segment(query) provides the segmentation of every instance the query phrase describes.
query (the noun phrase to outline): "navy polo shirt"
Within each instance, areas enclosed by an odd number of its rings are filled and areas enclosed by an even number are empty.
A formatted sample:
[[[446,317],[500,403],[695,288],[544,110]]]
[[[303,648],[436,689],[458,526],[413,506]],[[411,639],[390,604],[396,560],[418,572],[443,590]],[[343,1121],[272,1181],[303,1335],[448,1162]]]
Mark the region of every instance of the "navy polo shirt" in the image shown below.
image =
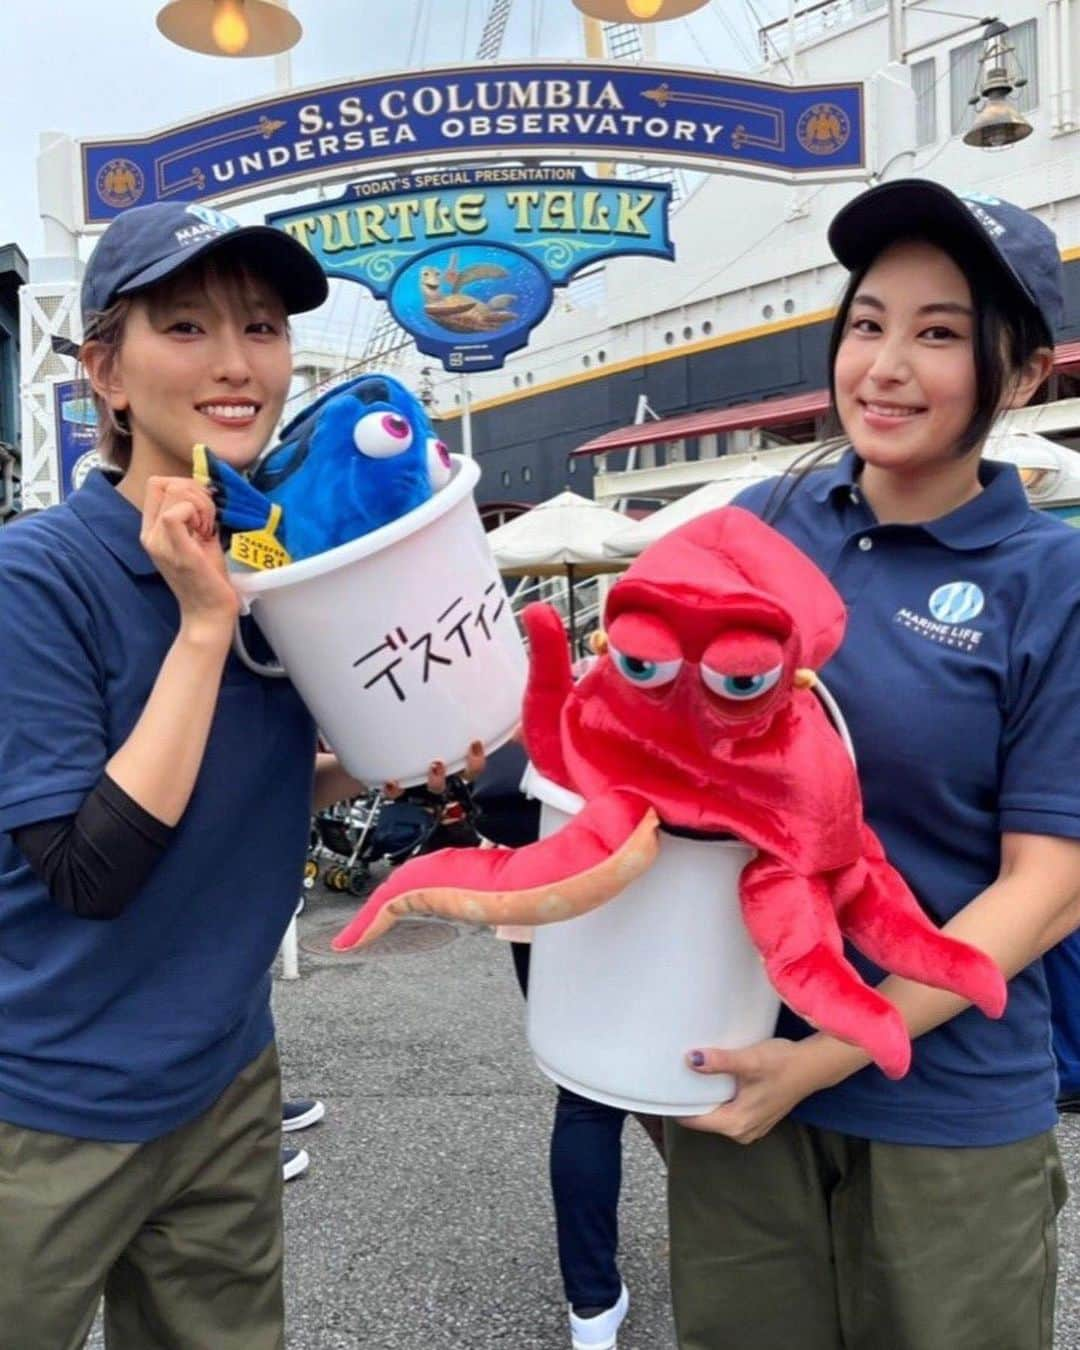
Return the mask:
[[[62,505],[0,531],[0,1050],[0,1121],[97,1140],[141,1141],[162,1135],[202,1113],[272,1038],[269,969],[298,898],[309,825],[315,743],[313,723],[289,682],[255,677],[230,655],[195,791],[169,845],[131,905],[114,921],[72,917],[53,902],[12,841],[10,832],[19,826],[75,813],[136,723],[179,627],[176,599],[139,543],[140,514],[99,471]]]
[[[858,489],[859,460],[849,451],[838,466],[808,474],[772,523],[823,568],[846,602],[849,623],[841,650],[820,672],[845,714],[853,737],[867,818],[926,911],[941,925],[995,880],[1000,867],[1000,834],[1014,832],[1080,838],[1080,531],[1030,508],[1014,466],[982,463],[982,493],[949,515],[923,525],[879,524]],[[1055,1071],[1050,1045],[1048,996],[1040,960],[1011,980],[1006,1015],[999,1023],[972,1009],[915,1041],[913,1068],[903,1080],[889,1081],[873,1066],[804,1101],[793,1114],[804,1122],[853,1135],[907,1144],[988,1145],[1024,1139],[1055,1125]],[[746,489],[736,503],[762,515],[772,492],[772,482]],[[799,1037],[809,1029],[784,1009],[778,1034]],[[863,977],[876,984],[884,972],[848,950]]]

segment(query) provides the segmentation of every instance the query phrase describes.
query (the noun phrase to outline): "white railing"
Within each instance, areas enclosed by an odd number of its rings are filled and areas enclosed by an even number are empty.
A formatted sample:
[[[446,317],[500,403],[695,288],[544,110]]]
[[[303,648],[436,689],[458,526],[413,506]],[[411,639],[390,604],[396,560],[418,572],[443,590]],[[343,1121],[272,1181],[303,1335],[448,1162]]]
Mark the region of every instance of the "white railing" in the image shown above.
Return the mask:
[[[885,7],[889,0],[820,0],[822,1],[797,12],[790,27],[787,19],[777,20],[760,28],[758,34],[761,55],[766,64],[791,55],[791,46],[800,48],[836,30],[847,26],[871,12]]]
[[[569,591],[566,578],[562,577],[524,578],[511,595],[511,607],[518,616],[526,605],[535,601],[544,601],[553,605],[558,610],[567,628],[569,623]],[[574,585],[575,626],[579,641],[596,626],[602,609],[600,578],[593,576],[580,579]]]

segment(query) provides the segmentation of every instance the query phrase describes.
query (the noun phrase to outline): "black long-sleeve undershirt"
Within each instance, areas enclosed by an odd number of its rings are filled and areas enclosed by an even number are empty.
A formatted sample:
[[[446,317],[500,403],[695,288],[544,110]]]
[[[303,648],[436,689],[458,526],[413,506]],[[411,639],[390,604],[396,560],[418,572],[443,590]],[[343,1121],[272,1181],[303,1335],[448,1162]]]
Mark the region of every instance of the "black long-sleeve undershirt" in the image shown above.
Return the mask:
[[[143,885],[175,832],[143,809],[105,774],[74,815],[37,822],[12,830],[12,838],[40,880],[45,883],[53,900],[66,911],[84,919],[113,919],[119,917]]]

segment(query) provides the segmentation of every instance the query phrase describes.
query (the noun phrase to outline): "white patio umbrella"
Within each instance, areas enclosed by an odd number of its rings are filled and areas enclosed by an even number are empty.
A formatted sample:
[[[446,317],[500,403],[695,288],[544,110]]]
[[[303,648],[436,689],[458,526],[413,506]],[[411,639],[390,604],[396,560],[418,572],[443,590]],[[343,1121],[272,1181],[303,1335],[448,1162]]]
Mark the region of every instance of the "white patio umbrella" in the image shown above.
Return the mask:
[[[984,451],[985,457],[1014,464],[1018,470],[1032,504],[1041,507],[1080,501],[1080,453],[1034,432],[1008,430],[990,435]]]
[[[672,530],[711,510],[729,504],[736,495],[750,484],[775,475],[775,470],[762,465],[752,467],[748,465],[734,468],[730,476],[710,482],[665,506],[639,521],[624,521],[623,528],[610,536],[605,545],[609,557],[629,559],[635,557],[646,547]]]
[[[503,574],[521,576],[565,576],[568,584],[568,614],[571,642],[576,643],[576,617],[574,603],[574,583],[577,578],[603,572],[620,571],[626,565],[611,558],[604,550],[605,541],[626,525],[626,517],[591,500],[567,490],[540,504],[491,532],[487,537],[497,566]]]

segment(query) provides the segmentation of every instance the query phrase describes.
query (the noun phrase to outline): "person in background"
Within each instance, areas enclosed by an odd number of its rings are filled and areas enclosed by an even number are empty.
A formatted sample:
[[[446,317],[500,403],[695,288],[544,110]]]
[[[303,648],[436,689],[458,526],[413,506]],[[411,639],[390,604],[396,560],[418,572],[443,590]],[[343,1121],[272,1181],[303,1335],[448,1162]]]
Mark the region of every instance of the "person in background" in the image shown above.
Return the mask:
[[[306,1129],[321,1121],[325,1115],[325,1104],[317,1099],[296,1099],[282,1101],[282,1132],[289,1133]],[[310,1165],[310,1156],[305,1148],[287,1144],[281,1146],[281,1158],[283,1181],[289,1181],[304,1173]]]
[[[555,1113],[550,1139],[550,1182],[555,1214],[558,1258],[566,1298],[572,1350],[615,1350],[620,1326],[629,1311],[629,1293],[618,1268],[618,1208],[622,1178],[622,1131],[628,1112],[582,1096],[560,1085],[557,1089]],[[513,741],[491,755],[473,793],[479,812],[476,826],[484,837],[508,847],[521,847],[539,838],[540,802],[521,793],[520,784],[528,761],[523,746]],[[531,931],[507,928],[496,931],[509,940],[515,974],[524,996],[528,994]],[[662,1143],[655,1118],[638,1117],[645,1129],[662,1153]]]
[[[1060,1112],[1069,1114],[1080,1113],[1080,935],[1072,934],[1045,954],[1043,963],[1051,1002],[1052,1044],[1058,1075],[1057,1105]]]

